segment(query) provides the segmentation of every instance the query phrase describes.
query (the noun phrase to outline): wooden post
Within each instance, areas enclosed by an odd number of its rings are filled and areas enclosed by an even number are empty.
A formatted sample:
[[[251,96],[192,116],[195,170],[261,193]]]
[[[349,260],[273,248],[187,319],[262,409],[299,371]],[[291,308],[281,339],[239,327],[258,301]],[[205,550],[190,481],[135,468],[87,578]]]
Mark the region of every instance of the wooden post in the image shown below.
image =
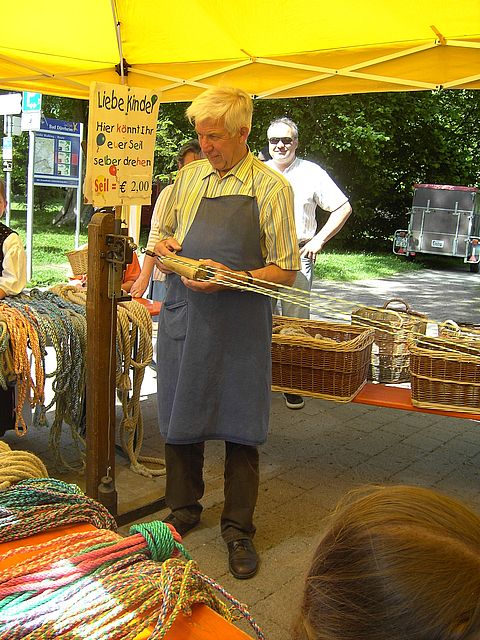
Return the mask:
[[[108,298],[108,264],[106,260],[106,235],[114,232],[114,216],[110,213],[95,213],[88,227],[88,279],[86,308],[87,328],[86,406],[86,492],[88,496],[99,500],[99,486],[103,477],[108,475],[113,481],[113,488],[115,477],[115,406],[116,354],[115,349],[117,316],[116,309],[116,301]],[[116,494],[112,511],[116,511]],[[110,509],[113,502],[110,495]]]

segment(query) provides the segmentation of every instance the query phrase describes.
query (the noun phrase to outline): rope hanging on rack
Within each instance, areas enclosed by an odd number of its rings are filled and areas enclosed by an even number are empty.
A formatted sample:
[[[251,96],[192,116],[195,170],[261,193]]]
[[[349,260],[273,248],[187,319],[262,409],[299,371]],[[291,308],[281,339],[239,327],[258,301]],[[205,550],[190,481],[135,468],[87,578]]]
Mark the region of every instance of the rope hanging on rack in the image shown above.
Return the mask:
[[[30,293],[8,298],[5,302],[11,310],[24,318],[24,331],[34,334],[38,347],[38,355],[31,339],[19,340],[11,335],[9,350],[20,349],[24,359],[25,367],[30,367],[27,346],[31,349],[35,358],[35,374],[37,390],[30,402],[31,406],[35,408],[33,419],[34,426],[48,426],[46,412],[55,404],[56,409],[53,423],[49,432],[50,445],[54,451],[58,460],[67,466],[61,456],[59,443],[64,422],[70,426],[71,433],[79,453],[84,445],[80,436],[83,408],[84,370],[86,338],[86,323],[84,309],[80,306],[64,300],[52,291],[42,291],[34,288]],[[46,348],[51,345],[55,353],[55,369],[49,373],[45,371]],[[17,419],[26,431],[22,413],[24,398],[19,387],[17,395],[16,412]],[[44,402],[45,380],[51,379],[52,400],[46,407]],[[31,376],[28,384],[34,388]]]
[[[141,455],[144,436],[143,419],[140,402],[141,389],[146,367],[151,363],[153,355],[152,338],[152,322],[148,310],[134,299],[130,301],[117,303],[116,361],[116,385],[123,412],[123,416],[118,427],[122,448],[128,456],[132,471],[148,477],[165,475],[165,459]],[[60,296],[85,308],[87,291],[70,285],[58,285],[54,290]],[[144,463],[150,464],[157,468],[146,467]]]
[[[144,428],[140,402],[140,394],[146,366],[150,364],[153,356],[152,333],[152,322],[148,310],[141,304],[132,299],[132,301],[119,303],[117,309],[117,386],[123,410],[123,417],[119,426],[119,430],[122,447],[129,457],[132,470],[141,475],[148,477],[165,475],[165,459],[140,455],[143,444]],[[161,468],[148,468],[142,463],[147,463],[160,466]],[[133,371],[131,386],[129,371]]]
[[[43,356],[40,346],[37,328],[34,320],[26,318],[24,314],[3,300],[0,304],[0,320],[5,324],[9,339],[9,345],[10,355],[2,360],[4,365],[10,367],[4,371],[2,378],[7,381],[15,382],[17,386],[17,396],[15,430],[18,436],[26,435],[27,427],[21,412],[24,402],[28,400],[31,406],[43,403],[44,397],[44,370],[42,364]],[[32,377],[27,347],[29,347],[34,359],[35,381]]]

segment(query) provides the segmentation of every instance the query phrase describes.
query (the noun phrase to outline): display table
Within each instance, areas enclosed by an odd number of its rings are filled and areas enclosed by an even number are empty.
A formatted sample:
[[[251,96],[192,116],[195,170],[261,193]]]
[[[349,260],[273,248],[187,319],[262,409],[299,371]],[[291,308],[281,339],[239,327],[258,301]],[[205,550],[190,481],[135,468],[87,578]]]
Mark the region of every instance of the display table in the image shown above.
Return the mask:
[[[146,307],[151,317],[157,316],[159,314],[161,307],[162,302],[152,300],[145,298],[131,298]]]
[[[414,406],[411,401],[411,392],[410,388],[376,383],[367,383],[355,397],[352,401],[358,403],[382,407],[434,414],[458,418],[476,420],[480,420],[480,414],[466,413],[436,409],[432,409]]]
[[[192,616],[179,615],[165,636],[165,640],[251,640],[252,637],[246,634],[205,605],[200,604],[192,607]],[[95,527],[89,524],[80,524],[78,525],[67,525],[25,538],[5,543],[0,543],[0,569],[2,570],[36,555],[35,550],[30,549],[23,555],[17,555],[13,558],[4,558],[4,554],[12,549],[34,545],[40,545],[59,536],[88,531],[93,531]],[[138,634],[134,640],[147,640],[151,636],[147,630]]]

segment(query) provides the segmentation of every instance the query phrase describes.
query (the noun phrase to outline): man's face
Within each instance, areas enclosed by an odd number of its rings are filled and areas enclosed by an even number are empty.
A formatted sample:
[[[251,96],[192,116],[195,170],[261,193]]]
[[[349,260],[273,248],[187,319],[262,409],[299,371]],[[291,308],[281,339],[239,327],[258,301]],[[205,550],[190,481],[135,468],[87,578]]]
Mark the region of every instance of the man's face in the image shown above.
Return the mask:
[[[196,123],[195,127],[200,145],[205,158],[207,158],[213,168],[217,170],[222,177],[245,156],[247,151],[246,142],[249,132],[246,127],[242,127],[240,131],[232,136],[226,131],[223,120],[207,119]]]
[[[275,164],[282,167],[288,167],[295,159],[295,153],[298,146],[298,140],[294,138],[294,134],[290,126],[284,123],[275,123],[269,127],[267,134],[269,141],[269,152]],[[273,143],[270,141],[274,139]]]

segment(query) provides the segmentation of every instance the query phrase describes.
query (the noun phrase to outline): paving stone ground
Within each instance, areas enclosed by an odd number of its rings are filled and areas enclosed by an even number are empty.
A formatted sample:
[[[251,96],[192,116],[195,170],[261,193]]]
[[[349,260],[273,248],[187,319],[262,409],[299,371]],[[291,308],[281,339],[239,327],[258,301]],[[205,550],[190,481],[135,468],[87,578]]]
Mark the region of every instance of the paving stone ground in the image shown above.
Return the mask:
[[[280,393],[273,393],[269,437],[261,452],[261,480],[256,519],[257,533],[254,541],[262,559],[258,575],[247,581],[237,581],[228,573],[226,549],[218,530],[223,498],[223,443],[207,443],[206,454],[204,510],[201,525],[185,537],[185,545],[204,572],[221,584],[238,599],[247,604],[268,639],[283,640],[291,638],[289,630],[297,610],[304,577],[321,532],[323,519],[347,490],[366,483],[407,483],[431,487],[460,498],[480,511],[480,426],[476,421],[443,416],[307,398],[304,410],[293,411],[286,408]],[[450,318],[460,322],[477,322],[480,276],[468,273],[463,266],[458,269],[443,271],[427,270],[398,278],[342,284],[316,282],[314,290],[324,295],[378,306],[391,297],[399,296],[407,300],[414,309],[428,313],[430,318],[440,321]],[[119,454],[117,471],[120,511],[148,503],[164,494],[164,478],[143,478],[131,472],[124,457]],[[156,431],[155,372],[149,368],[142,391],[142,411],[145,423],[144,453],[162,456],[163,444]],[[20,441],[13,433],[7,433],[6,439],[13,447],[36,451],[46,462],[53,475],[83,484],[83,479],[75,473],[61,473],[55,469],[46,432],[31,431]],[[61,453],[73,461],[76,454],[66,433]],[[161,519],[168,511],[163,510],[143,519]],[[128,533],[127,525],[121,528],[122,533]]]

